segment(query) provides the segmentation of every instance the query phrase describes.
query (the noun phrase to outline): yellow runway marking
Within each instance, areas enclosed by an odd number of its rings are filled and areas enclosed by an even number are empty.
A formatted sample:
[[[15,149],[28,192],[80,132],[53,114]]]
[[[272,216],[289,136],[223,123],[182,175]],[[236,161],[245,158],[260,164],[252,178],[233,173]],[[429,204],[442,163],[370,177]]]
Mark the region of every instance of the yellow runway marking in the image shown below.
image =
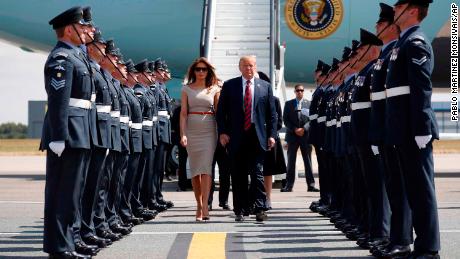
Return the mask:
[[[188,254],[188,259],[225,259],[225,249],[226,233],[207,232],[203,232],[199,233],[195,233],[192,238],[189,249]]]

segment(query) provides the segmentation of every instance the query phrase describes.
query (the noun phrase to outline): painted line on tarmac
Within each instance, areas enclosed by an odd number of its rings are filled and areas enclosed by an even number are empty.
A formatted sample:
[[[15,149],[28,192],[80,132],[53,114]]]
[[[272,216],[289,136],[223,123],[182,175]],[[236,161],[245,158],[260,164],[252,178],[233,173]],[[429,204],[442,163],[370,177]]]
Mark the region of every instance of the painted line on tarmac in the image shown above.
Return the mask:
[[[132,232],[131,235],[160,235],[177,234],[175,235],[183,234],[187,234],[204,233],[220,233],[218,234],[233,233],[231,234],[242,233],[240,232],[221,232],[217,231],[215,232],[205,231],[199,232],[201,231],[185,232],[177,232],[171,231],[173,232]]]
[[[226,239],[227,233],[199,232],[194,234],[190,243],[188,251],[187,259],[197,259],[206,258],[225,259],[226,243]]]
[[[0,204],[44,204],[44,202],[40,201],[0,201]]]
[[[193,233],[180,233],[176,236],[175,240],[168,253],[167,259],[186,258],[193,235]],[[130,233],[133,234],[135,233]]]

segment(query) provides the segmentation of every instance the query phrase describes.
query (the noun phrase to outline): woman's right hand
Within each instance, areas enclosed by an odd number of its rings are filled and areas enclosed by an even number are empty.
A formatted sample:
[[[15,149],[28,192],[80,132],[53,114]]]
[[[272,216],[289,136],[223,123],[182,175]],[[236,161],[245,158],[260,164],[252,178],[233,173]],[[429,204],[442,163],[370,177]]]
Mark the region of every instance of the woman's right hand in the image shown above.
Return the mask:
[[[185,135],[181,137],[180,144],[184,147],[188,146],[187,145],[187,138]]]

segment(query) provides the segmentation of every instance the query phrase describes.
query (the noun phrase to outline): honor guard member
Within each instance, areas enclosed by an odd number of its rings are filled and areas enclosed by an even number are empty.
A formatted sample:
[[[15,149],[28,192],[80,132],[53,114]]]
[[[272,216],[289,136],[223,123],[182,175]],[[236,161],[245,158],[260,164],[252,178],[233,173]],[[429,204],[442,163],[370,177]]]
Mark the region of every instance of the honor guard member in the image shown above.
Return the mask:
[[[164,84],[165,63],[160,58],[154,61],[154,66],[156,81],[155,85],[156,99],[158,107],[158,145],[155,154],[154,176],[153,179],[155,186],[154,202],[151,203],[149,208],[160,212],[165,210],[169,207],[173,207],[173,203],[163,199],[162,190],[162,186],[165,168],[166,156],[166,152],[171,142],[171,136],[170,113],[171,108],[170,106],[171,99]]]
[[[119,113],[119,103],[116,95],[114,95],[110,86],[110,82],[106,75],[107,73],[104,69],[111,69],[109,58],[113,60],[112,63],[116,60],[113,54],[113,40],[109,40],[105,42],[105,54],[106,54],[100,63],[102,66],[101,75],[104,81],[107,85],[111,100],[110,109],[107,119],[110,126],[109,139],[109,149],[106,155],[106,159],[96,195],[95,207],[93,220],[97,236],[112,241],[116,241],[120,239],[122,235],[111,232],[108,223],[108,215],[106,215],[105,211],[109,189],[110,180],[113,173],[116,154],[120,149],[120,132],[118,118],[119,117],[113,116]]]
[[[91,162],[89,166],[89,171],[86,180],[85,188],[82,201],[82,223],[80,231],[81,237],[86,244],[92,245],[96,245],[101,248],[106,247],[111,241],[97,237],[93,219],[95,214],[96,208],[97,195],[99,191],[100,182],[104,170],[106,155],[110,146],[110,115],[112,99],[111,98],[108,83],[104,78],[102,69],[99,64],[105,57],[105,42],[101,35],[100,29],[94,33],[94,40],[87,44],[87,48],[94,79],[96,98],[96,109],[92,109],[92,112],[96,113],[97,120],[98,142],[94,144],[91,156]],[[89,22],[87,18],[85,22]]]
[[[318,212],[322,215],[326,215],[329,211],[330,202],[331,198],[331,176],[333,157],[330,152],[326,148],[326,120],[329,100],[333,92],[333,88],[331,84],[331,81],[337,70],[339,61],[335,58],[334,58],[330,69],[327,73],[326,78],[322,84],[323,92],[322,96],[318,102],[318,117],[317,121],[318,125],[318,146],[321,148],[324,161],[326,162],[323,184],[321,188],[325,193],[326,200],[324,201],[324,205],[317,208]]]
[[[134,197],[133,191],[136,184],[137,175],[139,171],[139,161],[143,150],[142,129],[143,116],[141,104],[134,92],[133,87],[138,83],[137,72],[131,59],[130,59],[125,62],[128,74],[127,80],[123,84],[123,90],[128,101],[130,109],[130,121],[129,123],[131,131],[130,138],[130,145],[131,149],[128,162],[128,168],[126,173],[123,191],[124,197],[121,203],[121,217],[124,222],[129,222],[135,225],[139,225],[145,221],[143,219],[135,217],[133,213],[133,208],[131,208],[131,201]]]
[[[125,131],[122,138],[121,110],[121,106],[123,101],[123,94],[117,81],[116,82],[110,74],[111,78],[107,77],[113,82],[113,89],[116,91],[114,96],[118,101],[118,107],[117,111],[111,113],[112,123],[116,125],[117,145],[117,150],[113,152],[113,166],[108,179],[108,187],[106,197],[105,209],[104,211],[107,224],[112,232],[123,236],[131,233],[132,229],[131,230],[132,225],[124,224],[120,216],[117,211],[117,202],[119,199],[122,176],[126,168],[127,159],[126,158],[126,147],[123,143],[126,133]],[[115,47],[115,45],[112,40],[108,47],[109,51],[106,53],[112,58],[111,62],[116,69],[112,71],[115,75],[120,72],[117,64],[120,62],[119,58],[121,54],[119,49]]]
[[[143,148],[138,168],[138,172],[135,185],[133,191],[134,194],[131,200],[131,207],[134,214],[137,217],[143,218],[145,220],[151,220],[157,215],[148,209],[148,202],[150,199],[150,193],[154,193],[151,189],[152,185],[153,168],[155,155],[155,149],[156,147],[153,142],[154,131],[156,131],[154,124],[153,118],[157,112],[155,102],[148,93],[149,89],[149,85],[153,84],[148,65],[148,61],[145,59],[135,65],[136,73],[139,83],[135,85],[133,89],[135,94],[138,98],[143,112],[142,132]]]
[[[44,252],[49,253],[50,258],[90,258],[91,256],[77,254],[72,228],[80,206],[81,198],[81,186],[87,171],[91,149],[91,142],[90,123],[93,91],[91,79],[87,64],[78,46],[84,42],[87,33],[81,7],[72,7],[49,21],[56,33],[58,41],[48,57],[45,66],[45,87],[48,97],[48,109],[44,120],[43,133],[39,150],[47,150],[44,225],[44,237],[43,244]]]
[[[318,170],[319,178],[321,178],[321,171],[323,171],[324,166],[322,162],[321,151],[317,144],[318,139],[317,136],[317,129],[318,131],[317,123],[318,113],[317,115],[318,106],[318,102],[322,93],[322,89],[320,84],[324,79],[322,72],[323,67],[329,66],[320,60],[318,60],[317,66],[314,72],[316,87],[315,91],[313,92],[309,112],[310,127],[309,138],[308,143],[314,145],[318,164]],[[320,197],[321,197],[319,201],[314,201],[310,204],[310,208],[313,212],[317,212],[316,208],[322,204],[321,199],[325,193],[320,190]],[[321,179],[319,179],[320,183],[321,186]]]
[[[380,180],[384,182],[387,188],[382,190],[382,196],[387,195],[390,205],[391,211],[384,210],[387,214],[382,217],[390,217],[390,233],[389,240],[383,239],[371,245],[371,253],[378,258],[385,257],[390,258],[407,255],[410,250],[410,245],[413,241],[412,232],[412,217],[406,194],[400,166],[394,147],[389,145],[384,145],[385,135],[385,116],[386,96],[385,87],[388,65],[392,49],[398,39],[400,31],[397,25],[393,23],[394,19],[394,12],[393,7],[380,2],[381,13],[376,24],[376,31],[379,37],[384,43],[379,58],[375,64],[372,72],[371,89],[371,113],[369,137],[374,155],[380,156],[384,165],[383,169],[384,178]]]
[[[369,249],[369,243],[388,236],[388,223],[382,219],[383,214],[382,209],[388,206],[387,200],[384,207],[384,201],[380,194],[384,187],[383,182],[379,179],[383,176],[381,160],[371,152],[371,145],[368,139],[370,116],[370,109],[371,105],[370,98],[370,84],[373,66],[379,55],[380,47],[383,43],[377,36],[363,29],[360,32],[361,38],[357,53],[358,62],[354,65],[359,72],[356,77],[352,97],[351,129],[352,135],[352,143],[355,147],[357,151],[361,173],[363,177],[363,187],[361,190],[365,198],[361,212],[364,215],[361,226],[364,232],[368,232],[368,236],[358,239],[357,245]],[[379,189],[381,191],[373,191]]]
[[[412,214],[413,224],[416,236],[414,244],[414,249],[409,258],[439,258],[440,242],[439,223],[435,190],[432,145],[433,140],[439,138],[438,129],[435,116],[431,106],[432,85],[430,79],[434,63],[433,51],[428,39],[420,27],[420,22],[426,17],[431,0],[398,0],[394,7],[396,17],[394,23],[399,26],[401,33],[398,41],[391,52],[386,81],[386,91],[387,101],[385,119],[385,136],[386,144],[395,146],[401,166],[408,199]]]

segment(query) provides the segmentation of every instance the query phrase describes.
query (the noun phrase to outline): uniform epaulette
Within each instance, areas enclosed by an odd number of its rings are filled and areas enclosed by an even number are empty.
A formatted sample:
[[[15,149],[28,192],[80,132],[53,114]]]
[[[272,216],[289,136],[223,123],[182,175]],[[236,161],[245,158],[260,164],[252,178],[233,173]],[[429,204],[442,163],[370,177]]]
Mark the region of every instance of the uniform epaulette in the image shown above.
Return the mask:
[[[415,42],[419,41],[420,43],[420,41],[424,43],[425,43],[425,38],[421,35],[413,35],[415,36],[411,36],[409,39],[409,41],[413,41]]]
[[[62,57],[67,58],[68,56],[68,54],[64,52],[56,52],[53,56],[53,58],[56,58],[61,56]]]

